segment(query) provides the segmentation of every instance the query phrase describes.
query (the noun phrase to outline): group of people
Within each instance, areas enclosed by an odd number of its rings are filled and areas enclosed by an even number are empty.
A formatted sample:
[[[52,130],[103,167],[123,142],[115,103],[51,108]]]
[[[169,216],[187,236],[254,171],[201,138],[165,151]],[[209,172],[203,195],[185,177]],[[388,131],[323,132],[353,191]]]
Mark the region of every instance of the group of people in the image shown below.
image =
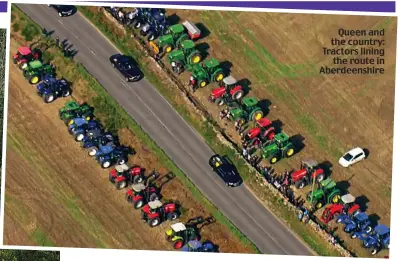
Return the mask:
[[[55,46],[61,50],[64,56],[65,57],[69,58],[73,58],[77,53],[78,52],[77,50],[72,48],[73,46],[73,44],[68,44],[68,40],[66,39],[60,42],[60,38],[57,36],[55,39]],[[48,36],[49,38],[51,34],[44,26],[42,29],[42,35],[43,37],[48,39]]]

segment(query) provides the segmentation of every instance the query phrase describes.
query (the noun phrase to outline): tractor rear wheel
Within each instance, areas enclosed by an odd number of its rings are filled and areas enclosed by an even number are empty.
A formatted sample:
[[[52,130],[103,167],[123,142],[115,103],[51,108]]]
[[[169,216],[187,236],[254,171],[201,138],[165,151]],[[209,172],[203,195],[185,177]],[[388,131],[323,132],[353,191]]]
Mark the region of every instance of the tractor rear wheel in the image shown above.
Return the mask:
[[[207,81],[205,80],[200,80],[199,82],[199,86],[202,88],[206,86],[207,85]]]
[[[178,213],[174,212],[172,212],[167,215],[168,220],[172,221],[177,219],[179,217]]]
[[[220,98],[217,98],[215,101],[215,103],[219,106],[225,105],[224,104],[224,99]]]
[[[27,67],[27,63],[25,62],[21,62],[23,63],[19,64],[19,69],[23,70]]]
[[[159,200],[159,197],[157,193],[152,193],[151,195],[150,193],[149,200],[151,202],[157,200]]]
[[[174,249],[178,249],[182,248],[184,244],[183,240],[179,239],[180,240],[175,241],[174,245]]]
[[[318,210],[319,209],[323,207],[324,205],[323,201],[318,201],[314,204],[314,208]]]
[[[153,32],[149,32],[149,33],[147,37],[147,41],[149,42],[154,40],[155,38],[155,36]]]
[[[47,94],[43,95],[43,99],[45,103],[50,103],[54,101],[55,99],[55,95],[51,93],[49,94]]]
[[[64,90],[62,94],[63,97],[67,97],[71,95],[71,91],[68,87],[68,89]]]
[[[273,155],[269,157],[269,160],[270,164],[274,164],[278,162],[279,158],[277,155]]]
[[[297,189],[301,189],[305,187],[305,185],[306,185],[304,180],[299,180],[295,182],[295,186]]]
[[[356,234],[354,233],[352,233],[351,236],[352,239],[355,239],[356,238]]]
[[[134,26],[136,29],[141,27],[141,22],[140,21],[136,21],[134,25]]]
[[[370,233],[372,231],[372,227],[370,226],[369,226],[365,229],[366,233]]]
[[[88,155],[91,156],[95,156],[97,152],[98,148],[97,150],[97,147],[92,147],[88,149]]]
[[[148,223],[151,227],[155,227],[159,225],[161,222],[160,218],[156,217],[157,218],[150,219],[148,222]]]
[[[126,187],[127,186],[127,182],[124,180],[125,181],[117,182],[116,181],[115,186],[117,190],[120,190]]]
[[[122,165],[126,163],[126,159],[124,158],[120,158],[117,160],[117,164]]]
[[[295,152],[293,147],[291,146],[289,146],[289,148],[288,146],[284,152],[284,155],[288,158],[294,155],[294,151]]]
[[[371,251],[372,256],[373,255],[376,255],[378,251],[378,249],[377,248],[373,248]]]
[[[144,200],[142,199],[138,199],[140,200],[135,201],[133,205],[135,209],[140,209],[144,204]]]

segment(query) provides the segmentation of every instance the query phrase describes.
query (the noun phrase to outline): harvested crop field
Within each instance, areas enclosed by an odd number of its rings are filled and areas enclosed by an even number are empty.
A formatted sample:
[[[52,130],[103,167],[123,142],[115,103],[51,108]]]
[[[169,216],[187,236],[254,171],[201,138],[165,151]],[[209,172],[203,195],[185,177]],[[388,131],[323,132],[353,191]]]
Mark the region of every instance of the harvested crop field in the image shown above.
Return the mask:
[[[58,118],[58,110],[67,99],[60,99],[51,104],[44,104],[41,98],[36,95],[34,87],[29,85],[15,65],[10,62],[9,93],[9,104],[7,142],[7,156],[5,205],[4,244],[9,245],[40,245],[66,247],[91,247],[129,249],[172,250],[172,246],[164,240],[164,233],[171,223],[166,221],[160,227],[152,229],[140,219],[140,211],[135,210],[124,200],[124,191],[117,191],[108,181],[108,172],[104,170],[79,147],[68,133],[63,123]],[[164,186],[162,192],[164,198],[170,200],[179,200],[183,207],[182,221],[199,216],[207,217],[210,215],[200,203],[196,201],[179,180],[175,178]],[[219,246],[221,252],[252,253],[252,249],[235,238],[226,227],[217,222],[203,228],[200,233],[204,239],[209,239]],[[163,174],[168,172],[146,146],[128,130],[120,130],[119,135],[121,142],[134,148],[138,154],[129,159],[148,169],[156,168]],[[75,95],[81,100],[85,100],[83,93],[90,94],[84,82],[77,82],[74,86]],[[11,53],[15,52],[18,45],[15,40],[20,41],[20,35],[12,34]]]
[[[248,96],[258,97],[269,110],[266,116],[291,136],[296,136],[297,140],[301,140],[305,147],[290,160],[283,160],[274,167],[281,173],[284,169],[298,168],[301,160],[312,158],[326,165],[331,165],[331,177],[338,182],[341,187],[354,195],[362,203],[367,205],[369,214],[375,214],[375,219],[386,224],[390,223],[390,212],[393,138],[395,67],[395,54],[397,23],[397,18],[390,17],[294,14],[180,10],[167,10],[167,14],[179,17],[183,21],[187,19],[195,23],[202,23],[207,35],[199,41],[199,46],[207,51],[209,57],[215,57],[226,67],[237,80],[249,84],[250,88]],[[384,75],[319,75],[320,66],[332,66],[332,57],[323,55],[322,47],[331,48],[330,39],[337,36],[338,28],[367,30],[372,29],[380,30],[385,28],[385,36],[376,38],[385,40]],[[347,169],[341,167],[336,163],[343,153],[356,146],[368,149],[369,153],[368,159]],[[209,112],[218,120],[219,108],[207,101],[210,91],[216,85],[210,85],[194,94],[207,107]],[[220,125],[238,142],[240,138],[234,133],[233,124],[219,121]],[[185,83],[190,74],[184,73],[180,77]]]

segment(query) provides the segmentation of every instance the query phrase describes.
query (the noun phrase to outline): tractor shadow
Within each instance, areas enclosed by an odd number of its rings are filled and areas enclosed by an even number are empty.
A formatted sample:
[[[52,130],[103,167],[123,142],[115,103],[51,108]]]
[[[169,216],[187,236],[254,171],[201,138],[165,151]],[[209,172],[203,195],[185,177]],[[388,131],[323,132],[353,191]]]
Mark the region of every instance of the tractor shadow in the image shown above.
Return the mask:
[[[381,220],[380,216],[375,213],[374,213],[370,215],[369,214],[369,219],[371,223],[371,227],[373,228],[378,225],[380,218]]]
[[[175,13],[170,15],[167,18],[167,20],[170,25],[174,25],[180,23],[181,19],[180,16],[179,16]]]
[[[202,243],[206,244],[208,243],[213,245],[214,247],[213,251],[211,252],[218,253],[219,253],[220,246],[216,244],[209,240],[206,240]]]
[[[208,50],[210,49],[210,45],[207,43],[203,42],[203,43],[196,44],[196,48],[199,52],[200,51],[202,58],[205,59],[209,56],[209,54]]]
[[[283,123],[281,120],[277,119],[278,120],[275,120],[271,122],[271,126],[275,129],[275,133],[280,133],[282,131]]]
[[[220,62],[220,66],[222,69],[225,75],[226,76],[230,75],[231,71],[231,69],[233,65],[230,61],[222,61],[224,62]]]
[[[329,177],[332,173],[332,169],[333,165],[332,163],[328,161],[325,161],[321,163],[320,162],[319,167],[324,171],[325,177],[325,178]]]
[[[365,154],[365,159],[369,159],[367,158],[369,157],[370,153],[369,149],[365,148],[363,148],[363,150]]]
[[[344,193],[348,193],[347,192],[350,187],[350,184],[348,180],[342,180],[344,181],[340,181],[336,183],[336,187],[341,191]]]
[[[272,104],[272,102],[268,99],[263,99],[258,102],[258,106],[260,107],[264,114],[264,115],[268,115],[270,111],[270,107]]]
[[[240,80],[238,80],[237,85],[240,85],[241,86],[243,91],[244,91],[244,95],[242,96],[244,96],[248,95],[251,89],[251,84],[252,84],[250,80],[246,78]]]
[[[368,207],[368,203],[370,202],[368,198],[364,195],[360,195],[362,196],[358,196],[355,200],[355,204],[358,204],[360,206],[360,210],[364,212],[365,211],[366,211]]]
[[[197,40],[197,41],[208,37],[211,33],[209,29],[202,23],[196,23],[195,26],[201,31],[201,35],[200,36]]]
[[[292,142],[296,149],[296,153],[297,153],[304,149],[305,147],[304,140],[305,140],[304,136],[301,135],[301,134],[297,134],[291,137],[290,138],[291,142]]]

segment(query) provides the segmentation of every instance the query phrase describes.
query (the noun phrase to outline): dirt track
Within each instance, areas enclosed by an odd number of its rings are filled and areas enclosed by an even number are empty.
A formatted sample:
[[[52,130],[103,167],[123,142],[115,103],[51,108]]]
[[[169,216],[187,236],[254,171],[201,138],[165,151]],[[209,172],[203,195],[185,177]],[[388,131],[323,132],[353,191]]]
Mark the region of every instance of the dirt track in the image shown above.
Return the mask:
[[[11,245],[55,245],[65,247],[97,247],[160,250],[173,248],[164,239],[164,232],[171,223],[167,222],[158,228],[151,229],[140,220],[140,211],[134,210],[124,199],[124,191],[118,191],[108,182],[107,171],[102,170],[95,161],[88,156],[70,136],[62,122],[57,118],[57,112],[66,100],[60,99],[49,105],[44,103],[35,93],[34,87],[29,85],[15,66],[10,63],[10,74],[7,155],[6,184],[5,221],[4,243]],[[209,216],[201,205],[192,199],[190,194],[176,178],[163,188],[163,195],[166,199],[179,200],[184,207],[183,221],[196,216]],[[234,252],[249,253],[253,251],[240,244],[223,225],[215,223],[201,230],[203,238],[211,240],[220,246],[221,252]],[[145,147],[139,144],[137,139],[123,129],[120,134],[122,140],[126,141],[137,150],[138,155],[133,157],[134,162],[150,169],[154,167],[165,173],[156,159]],[[12,52],[16,50],[16,43],[12,41]]]

